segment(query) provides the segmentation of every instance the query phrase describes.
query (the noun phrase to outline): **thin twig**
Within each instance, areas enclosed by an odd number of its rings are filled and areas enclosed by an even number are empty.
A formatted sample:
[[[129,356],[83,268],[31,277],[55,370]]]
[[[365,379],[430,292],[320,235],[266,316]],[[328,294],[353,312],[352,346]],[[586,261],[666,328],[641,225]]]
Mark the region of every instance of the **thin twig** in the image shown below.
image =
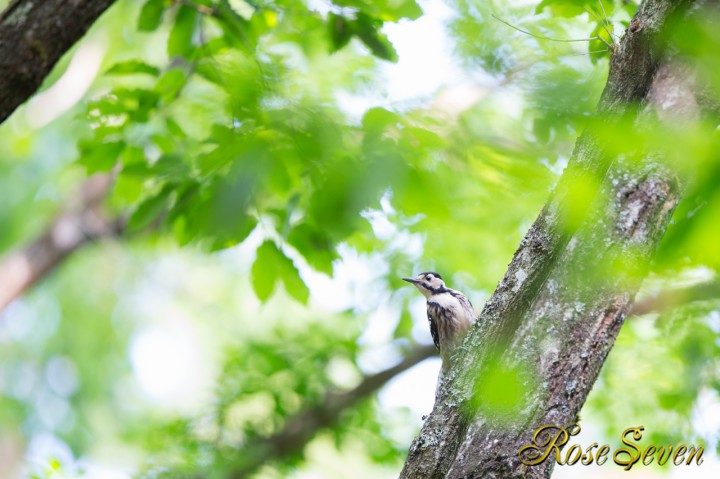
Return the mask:
[[[606,22],[597,14],[586,7],[583,8],[589,15],[600,23],[602,28],[608,35],[613,42],[614,43],[613,37],[615,36],[613,32],[607,28],[605,24]],[[597,37],[610,48],[610,44],[600,36]]]
[[[608,17],[604,9],[604,7],[602,1],[603,0],[598,0],[598,2],[602,11],[605,22],[608,26],[610,25]]]
[[[504,24],[520,32],[536,38],[550,41],[561,42],[585,42],[595,40],[600,37],[592,37],[584,39],[557,39],[540,35],[537,35],[525,30],[519,28],[501,19],[493,14],[491,14],[492,17]]]
[[[566,55],[567,56],[581,56],[594,54],[599,53],[603,53],[611,51],[608,49],[604,49],[606,50],[599,50],[586,52],[570,54]]]

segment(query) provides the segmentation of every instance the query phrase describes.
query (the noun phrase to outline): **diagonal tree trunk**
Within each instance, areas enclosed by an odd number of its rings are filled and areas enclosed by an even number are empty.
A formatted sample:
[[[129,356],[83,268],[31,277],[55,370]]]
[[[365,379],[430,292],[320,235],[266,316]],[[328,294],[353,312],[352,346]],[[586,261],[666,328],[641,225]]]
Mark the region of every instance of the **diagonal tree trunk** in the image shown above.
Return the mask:
[[[35,93],[61,56],[77,42],[95,21],[116,0],[13,0],[0,15],[0,123],[4,122],[13,112],[20,105]]]
[[[525,466],[518,457],[521,447],[531,442],[533,432],[545,423],[566,427],[576,422],[581,409],[624,320],[681,193],[681,182],[663,160],[662,151],[644,151],[615,156],[604,149],[599,129],[581,134],[567,169],[545,207],[521,243],[505,275],[481,313],[478,322],[465,341],[462,354],[456,356],[431,413],[409,451],[401,478],[549,478],[555,461],[548,460],[537,466]],[[609,77],[598,108],[599,128],[612,131],[629,124],[639,132],[655,121],[670,123],[700,118],[692,71],[673,60],[666,43],[669,20],[707,2],[645,0],[611,59]],[[522,406],[511,413],[488,405],[494,392],[483,378],[499,371],[508,373],[502,379],[525,389]]]

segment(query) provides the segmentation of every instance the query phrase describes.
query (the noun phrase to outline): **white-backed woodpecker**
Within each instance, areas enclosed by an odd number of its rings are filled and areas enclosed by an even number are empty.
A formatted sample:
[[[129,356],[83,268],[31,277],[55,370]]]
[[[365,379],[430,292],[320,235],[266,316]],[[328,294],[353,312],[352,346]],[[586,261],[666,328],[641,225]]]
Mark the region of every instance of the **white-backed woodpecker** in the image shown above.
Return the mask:
[[[427,299],[427,312],[432,338],[440,353],[443,363],[443,368],[447,368],[449,364],[449,359],[454,349],[459,345],[475,319],[473,308],[467,297],[459,291],[446,287],[442,277],[434,272],[424,272],[419,274],[414,278],[402,278],[403,280],[412,283]]]

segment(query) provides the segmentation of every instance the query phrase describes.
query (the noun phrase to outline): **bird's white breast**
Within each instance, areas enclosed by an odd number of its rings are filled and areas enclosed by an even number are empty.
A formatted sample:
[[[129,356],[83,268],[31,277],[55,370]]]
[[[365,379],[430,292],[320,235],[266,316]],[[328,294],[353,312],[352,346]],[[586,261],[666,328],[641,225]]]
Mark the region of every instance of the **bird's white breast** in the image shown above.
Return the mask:
[[[434,303],[444,309],[452,311],[452,315],[456,320],[462,322],[464,320],[470,323],[474,320],[470,312],[466,311],[459,299],[450,293],[442,293],[434,295],[428,299],[428,302]]]
[[[450,309],[459,310],[461,307],[459,300],[455,297],[449,293],[442,293],[432,296],[429,300],[429,302],[433,302],[446,309]]]

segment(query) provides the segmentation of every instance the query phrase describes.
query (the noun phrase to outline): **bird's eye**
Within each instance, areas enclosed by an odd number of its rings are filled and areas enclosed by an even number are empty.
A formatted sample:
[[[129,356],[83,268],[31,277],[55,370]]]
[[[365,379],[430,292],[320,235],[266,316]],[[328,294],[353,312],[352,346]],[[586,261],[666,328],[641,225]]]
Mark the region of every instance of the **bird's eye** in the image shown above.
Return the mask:
[[[431,281],[433,278],[433,276],[431,275],[427,275],[426,277],[426,281]]]

